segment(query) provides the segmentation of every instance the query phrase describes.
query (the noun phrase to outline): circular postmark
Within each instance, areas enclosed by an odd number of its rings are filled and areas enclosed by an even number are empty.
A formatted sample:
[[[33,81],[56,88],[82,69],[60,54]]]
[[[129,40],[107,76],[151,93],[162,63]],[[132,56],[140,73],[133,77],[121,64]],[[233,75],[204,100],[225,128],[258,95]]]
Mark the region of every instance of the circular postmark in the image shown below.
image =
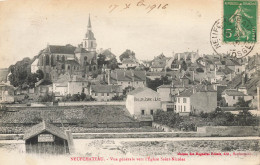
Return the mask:
[[[255,43],[256,42],[250,42],[246,40],[246,36],[242,36],[240,32],[236,31],[241,27],[234,26],[233,28],[228,29],[224,29],[222,20],[220,19],[214,23],[210,33],[210,42],[213,49],[217,54],[225,55],[229,55],[234,57],[241,58],[246,56],[253,50]],[[237,39],[233,42],[224,42],[223,37],[227,37],[232,36]],[[251,26],[251,25],[249,21],[246,20],[242,22],[243,26],[250,30]],[[229,20],[231,20],[228,18],[224,18],[223,21],[227,21],[224,24],[226,25],[230,24]],[[239,37],[243,38],[245,40],[241,41],[239,40]]]

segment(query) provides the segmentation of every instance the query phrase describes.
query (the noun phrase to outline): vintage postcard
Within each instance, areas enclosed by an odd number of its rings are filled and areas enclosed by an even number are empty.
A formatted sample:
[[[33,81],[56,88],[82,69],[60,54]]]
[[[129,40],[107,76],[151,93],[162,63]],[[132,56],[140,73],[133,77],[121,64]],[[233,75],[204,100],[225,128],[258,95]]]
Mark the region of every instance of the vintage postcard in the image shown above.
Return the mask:
[[[259,0],[86,0],[0,0],[0,165],[53,165],[62,164],[67,165],[98,164],[141,164],[220,165],[260,165],[260,79]]]

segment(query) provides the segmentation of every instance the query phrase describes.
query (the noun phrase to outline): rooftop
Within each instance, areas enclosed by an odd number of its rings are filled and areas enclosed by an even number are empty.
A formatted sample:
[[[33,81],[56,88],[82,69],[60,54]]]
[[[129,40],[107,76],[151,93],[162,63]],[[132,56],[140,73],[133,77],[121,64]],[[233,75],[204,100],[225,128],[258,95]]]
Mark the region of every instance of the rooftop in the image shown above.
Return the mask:
[[[146,80],[145,71],[135,70],[116,70],[111,72],[111,81],[144,81]]]
[[[67,139],[67,137],[64,131],[60,128],[48,123],[44,121],[40,123],[36,125],[35,125],[29,129],[25,131],[24,135],[24,139],[26,140],[31,138],[41,133],[46,131],[63,139]]]
[[[59,54],[74,54],[74,52],[76,48],[77,47],[75,47],[71,45],[62,46],[58,45],[48,45],[47,47],[43,52],[47,53],[48,51],[48,53]]]
[[[209,85],[205,85],[199,84],[195,86],[193,86],[190,88],[186,90],[185,90],[178,95],[177,97],[189,97],[195,93],[193,92],[216,92],[213,88],[213,87]]]
[[[157,93],[157,92],[147,87],[139,87],[134,90],[129,92],[128,95],[135,95],[142,92],[146,90],[153,91],[151,92]]]
[[[101,93],[122,93],[123,91],[121,87],[122,86],[116,85],[91,85],[91,88],[92,92]]]
[[[246,95],[242,92],[238,91],[235,89],[226,89],[223,93],[223,94],[227,94],[229,96],[244,96]]]

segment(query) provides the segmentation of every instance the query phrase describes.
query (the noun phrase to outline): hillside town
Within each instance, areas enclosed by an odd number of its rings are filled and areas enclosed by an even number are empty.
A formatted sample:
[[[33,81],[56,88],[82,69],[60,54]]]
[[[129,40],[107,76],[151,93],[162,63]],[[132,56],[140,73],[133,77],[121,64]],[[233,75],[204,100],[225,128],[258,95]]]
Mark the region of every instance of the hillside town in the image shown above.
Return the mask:
[[[78,101],[82,102],[93,101],[101,102],[116,101],[122,101],[126,102],[126,107],[131,114],[136,116],[151,115],[157,110],[172,111],[182,115],[186,115],[213,112],[219,107],[226,109],[231,108],[238,108],[239,98],[248,103],[248,108],[253,109],[259,109],[259,105],[257,101],[259,94],[259,82],[260,54],[257,54],[238,59],[227,55],[207,54],[200,54],[199,50],[186,52],[177,53],[173,52],[171,56],[166,56],[162,53],[149,60],[138,60],[134,52],[128,49],[119,56],[114,54],[110,48],[106,49],[97,49],[97,44],[89,16],[87,31],[81,43],[75,46],[69,44],[65,45],[47,45],[32,59],[26,58],[20,61],[6,69],[1,69],[1,103],[24,103],[29,105],[34,103],[47,102],[54,102],[58,104],[61,102]]]
[[[129,156],[160,156],[177,154],[181,151],[208,152],[249,151],[253,153],[259,151],[260,88],[260,54],[256,53],[242,58],[238,58],[225,54],[203,54],[198,50],[179,52],[173,52],[169,56],[162,53],[149,55],[152,59],[142,60],[136,58],[141,56],[128,48],[120,54],[114,54],[112,48],[98,48],[98,41],[95,37],[95,29],[89,15],[86,32],[77,46],[69,44],[63,45],[56,45],[48,44],[31,58],[27,57],[8,68],[0,68],[0,150],[14,150],[21,149],[17,153],[61,155],[73,154],[90,158],[97,157],[102,159],[112,155]],[[186,137],[178,142],[173,140],[179,137]],[[228,140],[218,139],[227,136]],[[201,139],[208,138],[210,142]],[[214,137],[213,143],[210,137]],[[167,142],[165,138],[172,140]]]

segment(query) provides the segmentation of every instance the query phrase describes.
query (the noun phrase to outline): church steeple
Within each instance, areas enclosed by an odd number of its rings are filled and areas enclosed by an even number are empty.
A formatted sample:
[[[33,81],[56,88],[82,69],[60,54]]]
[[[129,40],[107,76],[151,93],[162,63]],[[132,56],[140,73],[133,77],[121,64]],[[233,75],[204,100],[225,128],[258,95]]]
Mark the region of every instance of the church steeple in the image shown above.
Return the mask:
[[[87,28],[89,29],[87,30],[91,30],[92,27],[91,26],[90,13],[89,15],[88,24]]]
[[[83,40],[83,47],[88,51],[96,51],[96,45],[97,47],[95,36],[94,38],[94,33],[92,32],[92,28],[91,23],[90,14],[89,16],[87,28],[87,33],[85,34],[85,38]]]

